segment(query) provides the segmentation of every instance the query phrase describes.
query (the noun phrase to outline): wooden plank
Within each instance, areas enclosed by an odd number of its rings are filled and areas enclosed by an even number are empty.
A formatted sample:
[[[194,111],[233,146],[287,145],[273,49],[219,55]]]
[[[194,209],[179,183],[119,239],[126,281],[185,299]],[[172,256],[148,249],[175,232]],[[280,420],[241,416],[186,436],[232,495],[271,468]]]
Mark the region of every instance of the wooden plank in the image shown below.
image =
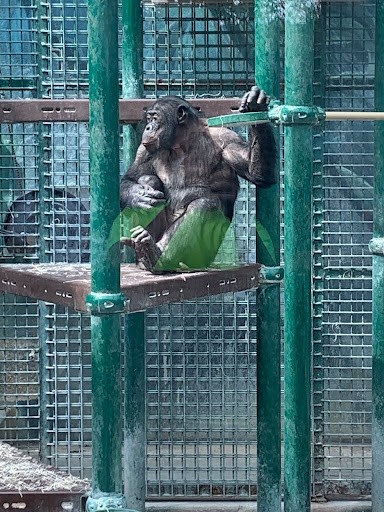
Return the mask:
[[[164,304],[230,292],[243,291],[258,288],[260,265],[255,264],[225,269],[160,275],[154,275],[131,264],[121,264],[121,283],[122,293],[127,297],[126,313],[141,311]],[[86,312],[86,298],[91,290],[91,272],[89,264],[1,264],[0,269],[0,292],[16,294],[48,302],[58,303],[76,310]]]

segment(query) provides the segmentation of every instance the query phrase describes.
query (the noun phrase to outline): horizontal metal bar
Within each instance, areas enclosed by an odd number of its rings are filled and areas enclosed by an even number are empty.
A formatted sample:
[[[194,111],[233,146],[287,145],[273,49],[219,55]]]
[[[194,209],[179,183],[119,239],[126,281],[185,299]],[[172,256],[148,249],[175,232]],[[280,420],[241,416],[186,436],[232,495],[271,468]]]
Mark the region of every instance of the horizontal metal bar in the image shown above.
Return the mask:
[[[380,120],[384,120],[384,112],[365,112],[343,111],[326,111],[326,121],[343,120],[354,120],[365,121]]]
[[[24,99],[22,100],[4,100],[0,101],[0,123],[4,123],[8,124],[26,122],[89,122],[89,101],[86,99],[70,99],[61,100],[39,99]],[[190,103],[201,112],[206,117],[210,117],[222,114],[227,114],[232,111],[236,111],[240,102],[240,98],[224,98],[222,99],[196,99],[190,100]],[[132,124],[140,121],[146,108],[154,102],[154,99],[123,99],[119,101],[119,114],[120,122],[124,124]]]
[[[20,100],[0,100],[0,123],[43,122],[89,122],[89,101],[85,99],[58,100],[42,99],[24,99]],[[190,103],[202,113],[207,118],[226,114],[237,111],[240,98],[235,98],[205,99],[190,99]],[[154,99],[122,99],[119,103],[119,112],[120,122],[124,124],[131,124],[140,121],[146,108],[153,103]],[[363,121],[384,120],[384,112],[330,111],[326,111],[326,121],[347,120],[358,120]]]

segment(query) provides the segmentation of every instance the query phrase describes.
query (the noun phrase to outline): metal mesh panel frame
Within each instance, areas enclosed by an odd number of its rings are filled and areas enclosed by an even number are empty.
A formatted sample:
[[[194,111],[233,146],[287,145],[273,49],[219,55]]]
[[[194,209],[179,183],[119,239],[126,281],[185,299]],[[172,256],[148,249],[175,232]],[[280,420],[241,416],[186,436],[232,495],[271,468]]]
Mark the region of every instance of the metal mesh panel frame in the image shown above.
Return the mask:
[[[148,497],[222,498],[255,496],[256,467],[255,422],[255,296],[239,295],[163,307],[147,314],[148,472]],[[314,182],[314,436],[313,493],[318,496],[326,494],[365,495],[370,494],[370,356],[371,258],[366,248],[372,220],[372,125],[366,122],[326,123],[324,170],[316,159]],[[1,297],[3,324],[0,349],[1,377],[9,407],[0,412],[0,434],[9,441],[52,464],[82,476],[90,476],[91,461],[90,356],[88,317],[51,305],[41,305],[11,296]],[[251,85],[253,73],[253,10],[222,4],[182,6],[178,4],[144,5],[144,71],[145,93],[148,97],[172,93],[189,97],[239,95]],[[1,154],[1,168],[14,170],[10,179],[15,190],[38,190],[43,237],[25,260],[59,261],[79,256],[88,241],[86,212],[88,183],[87,124],[49,124],[2,126],[2,139],[15,151]],[[14,33],[12,42],[0,40],[0,59],[9,53],[14,60],[5,62],[0,79],[6,97],[82,98],[88,96],[87,17],[85,0],[21,0],[18,8],[3,0],[7,13],[5,33]],[[373,105],[373,60],[374,0],[361,3],[333,2],[326,5],[325,96],[329,109],[371,109]],[[253,189],[243,186],[237,207],[236,233],[242,259],[252,256],[255,246]],[[67,191],[75,197],[77,217],[73,226],[55,227],[55,189]],[[15,160],[20,168],[29,170],[20,187]],[[316,137],[315,158],[319,159],[323,142]],[[68,195],[62,203],[71,209],[72,200]],[[3,195],[0,216],[6,214]],[[324,91],[318,87],[315,94],[320,98]]]

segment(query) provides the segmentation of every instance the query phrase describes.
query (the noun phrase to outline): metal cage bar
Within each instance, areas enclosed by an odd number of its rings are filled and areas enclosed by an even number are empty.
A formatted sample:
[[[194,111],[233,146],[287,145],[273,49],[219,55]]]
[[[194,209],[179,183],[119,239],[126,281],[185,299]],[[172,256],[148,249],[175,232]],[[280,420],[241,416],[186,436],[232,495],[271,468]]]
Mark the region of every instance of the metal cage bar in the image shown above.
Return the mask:
[[[259,289],[257,295],[257,420],[258,485],[257,492],[258,511],[263,512],[278,512],[281,507],[281,350],[280,285],[276,283]],[[280,40],[281,22],[279,14],[280,0],[255,0],[255,82],[274,97],[279,99],[280,89]],[[258,238],[256,260],[270,266],[278,265],[280,261],[280,188],[279,181],[270,189],[256,189],[256,220],[259,231],[266,231],[271,239],[273,248],[268,250],[260,238]],[[279,146],[279,128],[274,129],[277,149]],[[280,166],[278,162],[275,170],[276,176],[280,176]]]
[[[311,432],[311,413],[310,409],[311,381],[311,283],[312,225],[311,221],[312,195],[313,138],[311,125],[302,125],[294,124],[285,128],[285,366],[285,417],[284,466],[285,488],[284,500],[286,512],[309,512],[310,508]],[[286,104],[312,105],[313,97],[312,89],[314,50],[314,6],[313,2],[286,0],[285,36],[285,100]]]

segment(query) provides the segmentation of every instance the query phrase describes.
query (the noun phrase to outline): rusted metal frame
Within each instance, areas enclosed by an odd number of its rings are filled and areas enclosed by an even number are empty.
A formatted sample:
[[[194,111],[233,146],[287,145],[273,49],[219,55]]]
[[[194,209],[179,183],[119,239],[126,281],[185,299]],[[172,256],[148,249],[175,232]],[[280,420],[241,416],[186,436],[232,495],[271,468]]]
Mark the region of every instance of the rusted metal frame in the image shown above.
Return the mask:
[[[160,276],[151,274],[138,268],[135,264],[121,264],[121,290],[126,298],[124,312],[129,313],[140,311],[166,303],[176,302],[223,293],[248,290],[257,288],[260,283],[260,264],[246,265],[238,268],[198,272],[169,274]],[[2,264],[0,268],[0,292],[11,293],[35,298],[61,304],[83,312],[87,312],[86,299],[91,287],[90,264],[48,264],[32,265]],[[105,305],[100,299],[99,313],[105,313],[109,308],[113,309],[115,305],[109,299],[104,298]]]
[[[43,99],[29,100],[24,99],[22,100],[4,100],[0,101],[0,123],[41,122],[89,122],[89,102],[87,99],[57,100]],[[240,98],[224,98],[220,99],[208,99],[190,100],[190,103],[203,113],[205,117],[212,117],[217,115],[226,114],[237,109],[239,105]],[[153,103],[154,99],[121,99],[119,102],[119,119],[122,124],[129,124],[136,123],[143,118],[143,114],[146,108]]]
[[[63,512],[63,510],[71,510],[75,511],[83,509],[82,503],[84,500],[84,492],[56,492],[52,493],[48,492],[25,492],[19,493],[2,491],[0,494],[0,508],[3,510],[22,510],[26,512],[45,512],[48,510],[51,512]]]

